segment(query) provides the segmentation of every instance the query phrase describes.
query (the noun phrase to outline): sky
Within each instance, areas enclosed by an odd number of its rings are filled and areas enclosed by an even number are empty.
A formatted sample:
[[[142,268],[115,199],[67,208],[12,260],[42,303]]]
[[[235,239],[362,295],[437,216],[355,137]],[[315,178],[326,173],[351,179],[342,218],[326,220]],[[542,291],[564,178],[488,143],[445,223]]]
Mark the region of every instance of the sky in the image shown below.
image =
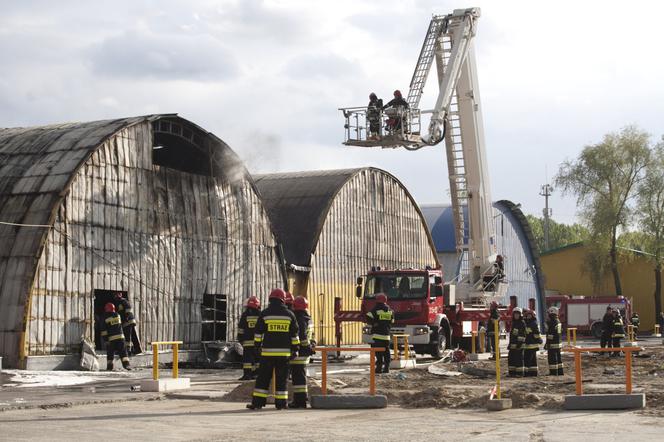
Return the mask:
[[[544,201],[539,187],[554,177],[562,160],[575,158],[585,145],[600,142],[604,134],[636,123],[658,141],[664,132],[664,60],[662,56],[664,3],[652,1],[488,1],[406,0],[264,1],[158,0],[70,1],[0,0],[0,127],[29,126],[70,121],[85,121],[158,113],[177,113],[219,136],[239,154],[253,173],[373,166],[385,169],[401,180],[420,204],[449,202],[449,189],[443,145],[413,151],[343,147],[343,118],[338,107],[365,106],[370,91],[389,99],[394,89],[407,90],[431,15],[450,13],[454,8],[482,7],[475,44],[493,201],[505,198],[521,205],[525,212],[541,216]],[[576,200],[555,190],[550,202],[555,220],[567,223],[576,221]],[[435,102],[436,90],[426,88],[422,108]]]

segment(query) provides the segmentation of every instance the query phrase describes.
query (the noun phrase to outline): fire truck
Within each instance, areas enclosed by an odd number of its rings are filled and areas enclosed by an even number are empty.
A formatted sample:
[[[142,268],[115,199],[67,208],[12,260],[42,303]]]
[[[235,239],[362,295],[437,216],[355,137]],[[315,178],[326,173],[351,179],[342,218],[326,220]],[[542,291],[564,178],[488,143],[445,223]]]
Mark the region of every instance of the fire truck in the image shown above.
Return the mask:
[[[362,299],[361,311],[344,311],[340,298],[335,300],[335,316],[337,343],[341,344],[341,323],[345,321],[364,321],[366,312],[374,306],[376,293],[384,293],[396,315],[394,333],[406,333],[417,351],[439,356],[450,343],[460,343],[478,329],[478,323],[489,318],[489,304],[493,301],[504,305],[508,286],[496,248],[480,98],[473,45],[480,8],[456,9],[451,14],[432,16],[411,81],[407,99],[385,109],[358,107],[341,108],[345,121],[345,138],[343,144],[349,146],[391,148],[403,148],[412,151],[444,142],[454,222],[456,247],[459,260],[459,271],[452,281],[443,281],[441,269],[372,269],[358,278],[356,295]],[[433,110],[422,110],[419,106],[423,91],[435,60],[436,65],[438,96]],[[514,302],[501,306],[499,310],[502,321],[508,321]],[[429,118],[427,133],[421,133],[422,121]],[[363,341],[368,342],[369,336],[365,332]]]
[[[602,319],[606,311],[607,307],[617,308],[623,317],[626,324],[631,319],[631,302],[626,298],[622,296],[610,296],[590,297],[562,295],[546,296],[546,302],[547,308],[554,306],[559,308],[559,318],[564,328],[575,327],[582,334],[590,334],[599,339],[602,331]]]

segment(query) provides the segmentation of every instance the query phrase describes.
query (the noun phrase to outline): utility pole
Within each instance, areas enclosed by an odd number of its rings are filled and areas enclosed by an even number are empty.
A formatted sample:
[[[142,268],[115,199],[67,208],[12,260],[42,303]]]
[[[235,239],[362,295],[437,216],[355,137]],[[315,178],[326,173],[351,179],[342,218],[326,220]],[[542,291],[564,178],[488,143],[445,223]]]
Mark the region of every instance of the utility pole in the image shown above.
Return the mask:
[[[553,210],[549,208],[549,198],[554,190],[552,186],[548,183],[541,186],[541,190],[540,195],[545,197],[545,208],[543,209],[544,221],[544,249],[545,251],[549,249],[549,220]]]

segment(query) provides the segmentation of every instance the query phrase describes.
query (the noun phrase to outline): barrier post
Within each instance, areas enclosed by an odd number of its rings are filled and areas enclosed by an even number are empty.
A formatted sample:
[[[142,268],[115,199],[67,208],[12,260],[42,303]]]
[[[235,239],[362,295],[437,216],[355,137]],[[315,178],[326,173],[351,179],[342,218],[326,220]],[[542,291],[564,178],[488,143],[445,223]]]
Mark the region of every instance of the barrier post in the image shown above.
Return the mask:
[[[583,395],[582,375],[582,371],[581,358],[580,351],[574,351],[575,371],[576,395]]]
[[[475,331],[471,331],[471,354],[475,354],[476,352],[476,338],[477,334]]]
[[[481,328],[479,332],[479,349],[480,353],[485,353],[485,347],[486,333],[484,328]]]
[[[626,351],[625,353],[624,351],[625,356],[626,370],[626,394],[631,394],[632,390],[632,354],[630,351]]]
[[[392,336],[393,340],[393,345],[395,360],[400,360],[400,353],[398,349],[398,336],[394,335]],[[373,352],[372,355],[373,357]]]
[[[173,358],[172,377],[177,380],[179,373],[179,356],[178,349],[179,345],[177,342],[173,344]]]
[[[327,350],[323,349],[322,350],[322,379],[321,383],[322,395],[325,396],[327,395]],[[373,363],[373,361],[370,362]]]
[[[655,324],[654,327],[654,333],[655,335],[659,335],[660,333],[660,326],[657,324]]]
[[[158,344],[156,343],[152,343],[153,355],[153,380],[158,380],[159,378],[158,355]]]
[[[616,348],[612,347],[604,348],[600,348],[590,347],[586,348],[582,347],[572,347],[570,350],[574,352],[575,362],[575,372],[576,394],[577,396],[583,395],[582,375],[581,356],[581,352],[616,352],[623,351],[625,354],[625,390],[626,394],[632,394],[632,353],[635,352],[642,351],[643,347],[634,347],[620,347]]]
[[[572,328],[573,334],[573,341],[575,347],[577,343],[577,328]]]
[[[376,358],[376,349],[372,348],[370,352],[370,384],[369,391],[370,395],[374,395],[375,393],[375,364],[374,362]],[[389,349],[385,350],[389,352]]]
[[[495,350],[496,372],[496,393],[497,399],[501,399],[501,387],[500,383],[501,379],[500,366],[500,358],[499,341],[500,337],[499,332],[499,326],[498,321],[494,321],[495,345]]]

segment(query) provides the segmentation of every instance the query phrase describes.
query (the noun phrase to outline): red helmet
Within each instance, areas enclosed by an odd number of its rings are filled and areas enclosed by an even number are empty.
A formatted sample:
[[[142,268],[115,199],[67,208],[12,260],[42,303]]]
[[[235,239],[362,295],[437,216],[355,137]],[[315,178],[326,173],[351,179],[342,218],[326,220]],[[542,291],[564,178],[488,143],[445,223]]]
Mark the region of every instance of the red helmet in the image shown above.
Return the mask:
[[[400,97],[398,98],[402,97],[401,91],[399,90],[395,90],[393,94],[396,97]]]
[[[290,305],[292,306],[294,302],[294,298],[292,294],[290,292],[286,292],[285,295],[284,301],[286,305]]]
[[[385,294],[381,293],[377,295],[376,298],[375,298],[378,303],[386,303],[387,301],[387,297]]]
[[[255,296],[250,296],[247,301],[246,303],[246,307],[249,308],[259,309],[260,307],[260,303],[259,299]]]
[[[114,304],[109,302],[110,303],[106,303],[104,307],[104,311],[107,313],[110,313],[115,312],[115,306]]]
[[[309,304],[307,298],[306,298],[302,296],[298,296],[294,301],[294,307],[293,305],[294,310],[299,311],[304,311],[308,309]]]
[[[285,300],[286,294],[284,290],[279,288],[275,288],[274,290],[273,288],[269,296],[269,299],[278,299],[282,301],[283,303]]]

